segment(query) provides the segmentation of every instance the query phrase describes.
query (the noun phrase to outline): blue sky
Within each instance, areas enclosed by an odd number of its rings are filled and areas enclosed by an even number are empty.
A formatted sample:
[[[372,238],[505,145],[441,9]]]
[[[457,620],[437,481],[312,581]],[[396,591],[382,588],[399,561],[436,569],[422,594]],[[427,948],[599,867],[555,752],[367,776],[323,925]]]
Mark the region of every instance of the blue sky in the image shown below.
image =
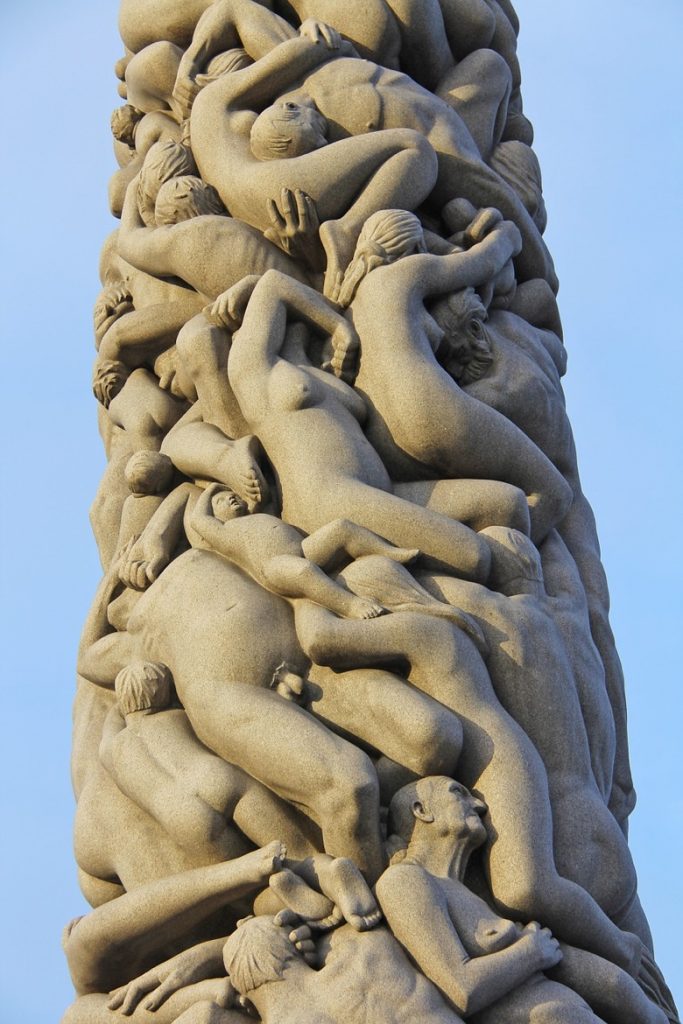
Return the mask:
[[[631,821],[631,843],[659,960],[675,993],[683,1000],[678,914],[682,906],[683,802],[677,753],[681,746],[679,549],[681,420],[681,318],[677,307],[681,169],[679,55],[683,10],[680,0],[651,0],[645,16],[637,0],[576,0],[571,4],[517,0],[522,29],[520,44],[526,111],[534,122],[549,214],[548,240],[562,283],[560,300],[570,361],[566,387],[585,488],[596,512],[613,599],[613,623],[627,675],[633,768],[640,799]],[[106,204],[106,182],[114,166],[107,120],[117,101],[112,65],[120,54],[114,1],[41,3],[29,0],[0,16],[4,51],[0,74],[4,102],[2,216],[2,403],[2,651],[4,656],[2,774],[4,841],[0,850],[4,909],[0,956],[0,1024],[37,1024],[57,1020],[72,995],[58,940],[64,923],[84,910],[71,851],[72,800],[68,776],[70,713],[77,637],[100,574],[86,514],[104,464],[89,383],[92,352],[91,309],[97,290],[98,247],[112,226]]]

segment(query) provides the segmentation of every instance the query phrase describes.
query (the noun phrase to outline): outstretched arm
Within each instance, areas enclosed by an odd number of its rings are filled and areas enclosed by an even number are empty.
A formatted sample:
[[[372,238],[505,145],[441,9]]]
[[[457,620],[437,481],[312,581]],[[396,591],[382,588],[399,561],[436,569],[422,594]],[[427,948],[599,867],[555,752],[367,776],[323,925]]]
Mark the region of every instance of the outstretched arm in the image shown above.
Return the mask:
[[[137,194],[139,174],[130,183],[127,189],[122,212],[118,240],[119,253],[124,260],[141,270],[158,276],[162,276],[174,273],[171,269],[174,244],[173,225],[146,228],[139,211]]]
[[[424,254],[408,257],[396,266],[404,265],[403,272],[410,275],[425,297],[447,294],[468,287],[478,287],[489,282],[500,272],[507,262],[521,251],[521,237],[516,226],[511,221],[500,221],[484,239],[465,251],[443,256]]]
[[[330,336],[332,340],[333,354],[330,367],[336,376],[343,377],[358,348],[358,340],[352,327],[336,309],[316,291],[276,270],[268,270],[256,284],[248,303],[240,331],[234,337],[228,367],[230,380],[256,372],[263,373],[272,368],[278,359],[287,336],[288,313]]]
[[[222,952],[226,938],[220,937],[189,948],[110,993],[108,1008],[112,1010],[119,1010],[121,1015],[130,1016],[143,999],[142,1010],[156,1011],[172,994],[180,989],[208,978],[218,978],[225,973]]]
[[[65,951],[74,984],[79,994],[108,991],[127,982],[170,942],[181,938],[195,925],[214,911],[263,885],[274,871],[280,870],[285,853],[282,843],[274,843],[237,859],[206,867],[190,870],[145,884],[95,909],[74,925],[65,941]]]

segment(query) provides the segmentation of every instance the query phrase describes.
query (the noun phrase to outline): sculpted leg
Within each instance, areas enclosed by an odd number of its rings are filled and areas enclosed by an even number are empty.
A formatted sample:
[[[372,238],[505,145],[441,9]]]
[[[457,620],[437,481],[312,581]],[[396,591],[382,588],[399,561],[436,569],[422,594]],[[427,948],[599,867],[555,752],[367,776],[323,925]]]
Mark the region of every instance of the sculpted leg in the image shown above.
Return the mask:
[[[337,519],[309,535],[302,543],[303,552],[307,559],[326,570],[330,570],[341,560],[352,560],[371,555],[382,555],[404,564],[414,559],[418,553],[417,549],[403,549],[395,547],[373,532],[347,519]]]
[[[466,125],[476,145],[483,160],[487,161],[503,134],[507,118],[509,101],[512,85],[512,78],[508,65],[500,55],[489,49],[480,49],[463,59],[440,80],[436,94],[458,113]]]
[[[260,449],[256,438],[246,435],[236,440],[226,437],[221,430],[209,423],[199,422],[185,422],[169,432],[162,446],[163,453],[167,455],[181,472],[194,479],[218,481],[229,487],[245,501],[250,511],[254,511],[267,496],[267,485],[257,461]]]
[[[267,560],[262,567],[263,579],[268,588],[281,596],[296,599],[306,598],[342,616],[354,618],[372,618],[385,611],[380,603],[355,595],[328,576],[316,565],[306,559],[288,555],[282,555]]]
[[[528,535],[530,531],[529,508],[523,491],[518,487],[496,480],[458,479],[399,483],[394,485],[394,493],[398,496],[462,523],[477,532],[494,525],[508,526]]]
[[[194,385],[200,402],[204,422],[215,426],[229,438],[239,438],[249,433],[246,423],[228,381],[227,368],[230,345],[229,335],[225,330],[211,325],[204,314],[200,314],[187,321],[178,335],[176,343],[178,353],[188,374]]]
[[[322,829],[325,850],[333,856],[346,856],[354,860],[369,880],[374,880],[382,870],[383,859],[379,829],[378,779],[369,758],[355,747],[330,732],[305,711],[274,693],[237,683],[203,685],[201,692],[185,693],[183,698],[187,712],[200,739],[220,756],[237,765],[284,799],[304,809]],[[268,729],[254,729],[253,722],[268,722]]]
[[[320,666],[313,666],[307,685],[312,711],[332,728],[351,736],[364,747],[380,752],[406,770],[408,776],[401,785],[416,776],[452,774],[458,761],[462,744],[462,727],[456,715],[409,684],[401,677],[384,670],[367,668],[343,672],[335,672]]]

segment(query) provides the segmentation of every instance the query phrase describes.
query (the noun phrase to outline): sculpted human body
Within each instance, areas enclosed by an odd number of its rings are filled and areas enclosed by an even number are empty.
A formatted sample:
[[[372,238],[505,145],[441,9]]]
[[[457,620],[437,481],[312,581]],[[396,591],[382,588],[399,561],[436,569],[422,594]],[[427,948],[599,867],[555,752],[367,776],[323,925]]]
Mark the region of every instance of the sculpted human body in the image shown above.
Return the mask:
[[[492,837],[485,853],[487,875],[497,904],[512,914],[545,922],[562,939],[600,954],[636,974],[646,949],[638,938],[618,928],[584,889],[558,874],[553,848],[553,824],[546,770],[530,740],[499,702],[484,663],[472,641],[462,631],[439,619],[414,613],[397,613],[364,623],[336,619],[322,609],[303,601],[296,609],[297,632],[304,650],[314,663],[341,670],[395,662],[398,658],[409,665],[407,680],[458,714],[463,728],[463,744],[457,770],[464,783],[481,794],[489,809]],[[529,819],[528,829],[520,830],[516,824],[525,813]]]
[[[616,764],[610,806],[622,825],[634,799],[628,755],[623,674],[609,621],[609,596],[593,512],[583,492],[577,466],[574,441],[560,382],[561,365],[556,358],[557,339],[552,333],[535,328],[514,313],[494,309],[484,324],[480,320],[479,341],[484,331],[492,362],[484,373],[476,379],[461,385],[467,394],[496,410],[518,426],[552,462],[572,488],[573,499],[566,514],[557,524],[559,532],[576,562],[586,594],[592,634],[603,662],[616,731]],[[449,333],[454,343],[471,343],[471,338],[465,340],[466,322],[453,320]],[[448,310],[444,309],[444,325],[448,332]]]
[[[470,856],[487,838],[482,819],[487,807],[456,781],[443,777],[424,779],[401,790],[391,803],[391,824],[408,849],[386,871],[376,886],[380,903],[392,930],[415,962],[464,1016],[480,1024],[527,1024],[539,1018],[557,1024],[593,1024],[604,1019],[611,1024],[664,1024],[665,1018],[630,977],[604,959],[558,942],[535,921],[525,927],[496,914],[486,902],[467,888],[463,881]]]
[[[444,477],[479,477],[506,481],[523,489],[529,501],[533,537],[538,540],[562,517],[570,502],[569,489],[545,457],[503,418],[467,396],[437,360],[444,334],[427,309],[427,303],[462,288],[488,284],[503,268],[518,247],[517,233],[511,223],[501,223],[468,251],[440,257],[419,251],[417,243],[412,253],[386,255],[385,261],[362,277],[354,292],[341,286],[350,303],[349,315],[360,337],[361,351],[356,387],[368,400],[368,436],[396,480],[417,479],[429,475]],[[389,211],[374,218],[378,234],[396,218],[397,211]],[[361,258],[364,242],[362,235],[356,260]],[[367,225],[368,243],[375,232]],[[419,244],[420,231],[417,223],[415,236]]]
[[[315,200],[323,227],[320,235],[327,254],[326,293],[333,294],[337,277],[349,261],[363,222],[376,210],[394,207],[412,210],[430,195],[441,206],[460,194],[478,206],[495,206],[516,222],[522,233],[524,248],[518,263],[524,277],[553,277],[541,237],[513,191],[481,161],[475,144],[457,112],[403,75],[342,54],[347,43],[333,51],[302,36],[281,44],[253,66],[206,87],[194,103],[191,120],[193,149],[204,178],[215,186],[232,213],[263,229],[267,227],[266,211],[259,196],[272,194],[283,185],[300,188]],[[330,167],[344,167],[344,175],[330,175]],[[256,109],[274,103],[257,118]]]
[[[342,515],[403,548],[419,548],[424,556],[467,578],[486,579],[491,571],[491,551],[484,537],[455,520],[401,497],[401,485],[394,488],[384,465],[360,428],[367,411],[361,396],[340,378],[353,357],[356,343],[354,333],[341,315],[316,293],[272,271],[239,295],[239,304],[247,303],[245,312],[232,308],[243,325],[233,337],[228,367],[229,380],[250,430],[258,437],[275,470],[282,495],[282,517],[309,534]],[[331,339],[333,353],[329,364],[339,376],[324,372],[311,363],[301,345],[289,346],[288,316],[306,320],[314,329]],[[225,301],[231,306],[230,292]]]
[[[636,876],[626,841],[607,804],[611,789],[614,760],[614,729],[599,659],[591,641],[584,593],[571,558],[558,535],[551,535],[544,545],[543,572],[530,556],[526,579],[513,580],[502,594],[449,578],[423,580],[434,593],[463,609],[481,624],[491,649],[486,661],[498,699],[528,735],[541,755],[547,774],[553,817],[553,843],[558,871],[588,890],[606,913],[624,928],[637,932],[647,945],[651,940],[636,895]]]
[[[372,877],[378,876],[383,860],[379,832],[378,780],[369,758],[344,740],[330,732],[307,713],[269,688],[282,661],[304,674],[306,663],[295,634],[289,604],[266,591],[222,557],[206,551],[191,551],[177,557],[137,602],[125,632],[109,633],[82,653],[78,670],[91,681],[111,687],[118,672],[133,660],[158,661],[170,667],[177,691],[197,736],[210,750],[247,772],[285,800],[295,802],[321,826],[326,851],[334,856],[349,856]],[[269,623],[258,644],[248,643],[254,621]],[[255,731],[251,724],[256,720],[267,722],[269,728]]]

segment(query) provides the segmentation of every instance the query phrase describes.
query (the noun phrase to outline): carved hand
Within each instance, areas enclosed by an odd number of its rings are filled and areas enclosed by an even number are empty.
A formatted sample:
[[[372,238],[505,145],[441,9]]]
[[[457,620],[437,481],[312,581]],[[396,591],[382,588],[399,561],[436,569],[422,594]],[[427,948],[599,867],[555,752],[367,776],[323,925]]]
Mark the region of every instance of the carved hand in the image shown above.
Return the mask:
[[[185,951],[112,992],[108,1005],[109,1010],[119,1010],[123,1015],[130,1016],[143,999],[142,1008],[147,1011],[155,1011],[174,993],[182,988],[214,976],[216,969],[215,958],[206,943]],[[235,990],[226,978],[226,989],[222,1001],[225,1009],[235,1004]]]

